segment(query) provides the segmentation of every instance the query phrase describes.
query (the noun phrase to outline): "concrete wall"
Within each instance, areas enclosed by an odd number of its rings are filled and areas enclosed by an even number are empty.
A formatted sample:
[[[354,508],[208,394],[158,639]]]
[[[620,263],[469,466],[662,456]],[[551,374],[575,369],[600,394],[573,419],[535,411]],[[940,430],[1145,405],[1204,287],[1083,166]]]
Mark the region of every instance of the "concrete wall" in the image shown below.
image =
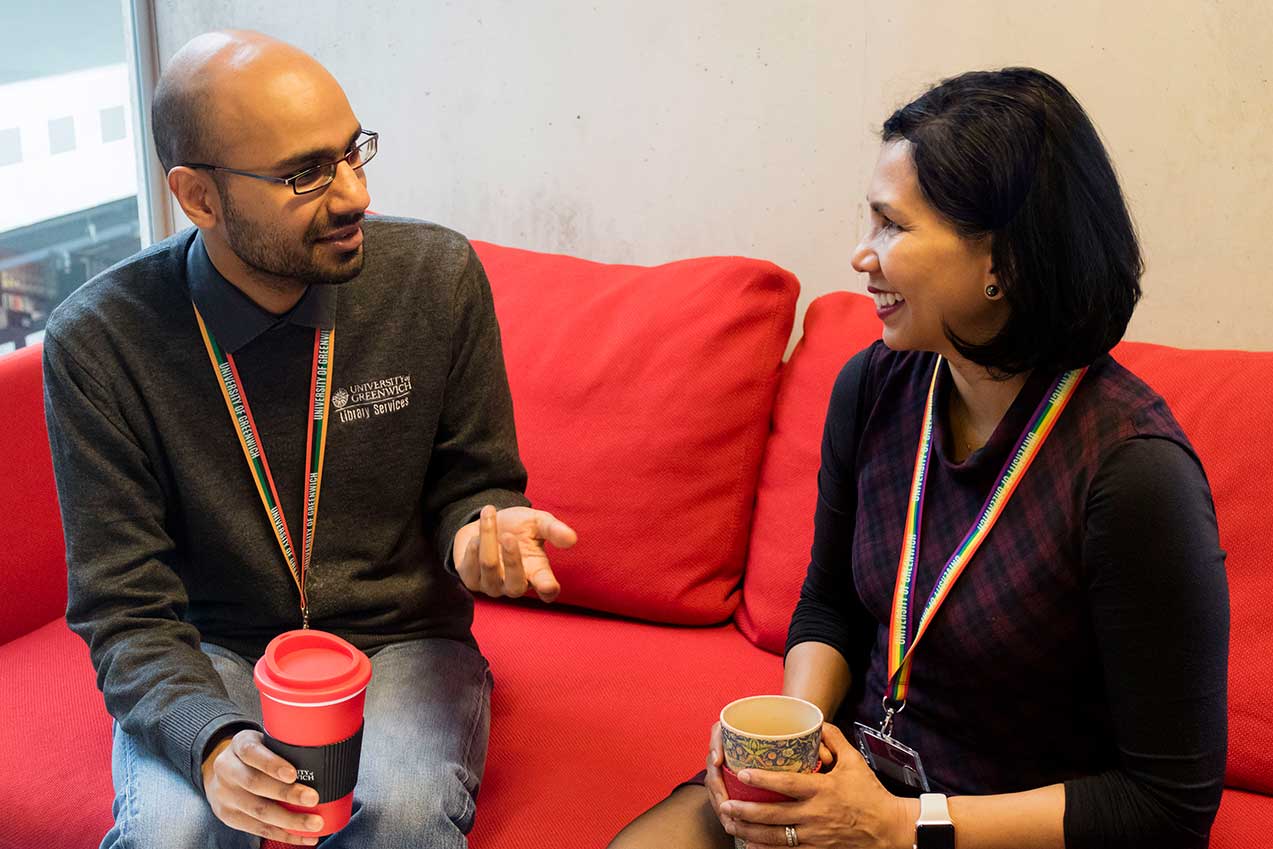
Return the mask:
[[[1085,105],[1107,142],[1140,229],[1148,261],[1145,296],[1129,336],[1183,346],[1273,349],[1273,279],[1267,235],[1273,222],[1273,85],[1273,25],[1266,0],[1217,3],[1180,0],[978,0],[971,2],[824,0],[765,2],[758,0],[447,0],[366,0],[360,5],[232,0],[201,4],[156,0],[161,62],[194,33],[225,26],[253,27],[286,39],[316,55],[342,80],[364,125],[382,132],[382,153],[368,171],[375,209],[437,220],[479,239],[615,262],[654,263],[708,253],[766,257],[794,271],[803,282],[802,308],[818,293],[864,286],[847,262],[864,222],[863,196],[878,144],[874,134],[887,114],[936,79],[967,69],[1029,63],[1059,77]]]

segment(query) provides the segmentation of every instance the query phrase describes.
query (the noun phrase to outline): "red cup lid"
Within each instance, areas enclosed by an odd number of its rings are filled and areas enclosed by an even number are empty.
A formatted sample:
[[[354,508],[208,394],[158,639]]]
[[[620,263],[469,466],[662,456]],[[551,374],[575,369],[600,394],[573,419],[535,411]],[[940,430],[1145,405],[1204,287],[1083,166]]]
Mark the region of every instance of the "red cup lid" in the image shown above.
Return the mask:
[[[342,701],[365,689],[371,677],[371,663],[364,653],[340,637],[321,631],[307,629],[286,632],[274,638],[255,667],[254,676],[257,687],[262,693],[279,701],[312,705]]]

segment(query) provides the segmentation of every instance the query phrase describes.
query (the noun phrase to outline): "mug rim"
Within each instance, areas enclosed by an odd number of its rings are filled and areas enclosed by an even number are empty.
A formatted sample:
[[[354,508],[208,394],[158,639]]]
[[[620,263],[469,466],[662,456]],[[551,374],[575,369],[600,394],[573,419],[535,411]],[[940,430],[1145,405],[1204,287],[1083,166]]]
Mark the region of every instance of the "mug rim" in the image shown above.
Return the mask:
[[[820,730],[825,721],[822,711],[818,706],[804,699],[797,697],[778,694],[766,695],[762,694],[737,699],[727,704],[721,709],[719,719],[722,729],[728,728],[734,734],[758,740],[775,741],[799,738]],[[727,711],[737,705],[751,701],[772,699],[797,702],[807,706],[813,710],[817,716],[816,722],[800,731],[784,734],[769,735],[752,733],[742,730],[731,724],[724,718]]]

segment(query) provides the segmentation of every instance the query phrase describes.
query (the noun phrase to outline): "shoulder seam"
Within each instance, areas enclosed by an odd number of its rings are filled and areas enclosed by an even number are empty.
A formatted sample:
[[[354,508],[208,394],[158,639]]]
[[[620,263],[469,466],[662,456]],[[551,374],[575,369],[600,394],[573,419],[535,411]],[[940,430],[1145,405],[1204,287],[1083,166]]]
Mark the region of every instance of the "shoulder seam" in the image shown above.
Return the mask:
[[[105,383],[79,360],[71,350],[55,334],[48,332],[46,327],[45,340],[46,346],[51,341],[56,349],[60,351],[74,366],[93,382],[96,388],[104,394],[108,394]]]

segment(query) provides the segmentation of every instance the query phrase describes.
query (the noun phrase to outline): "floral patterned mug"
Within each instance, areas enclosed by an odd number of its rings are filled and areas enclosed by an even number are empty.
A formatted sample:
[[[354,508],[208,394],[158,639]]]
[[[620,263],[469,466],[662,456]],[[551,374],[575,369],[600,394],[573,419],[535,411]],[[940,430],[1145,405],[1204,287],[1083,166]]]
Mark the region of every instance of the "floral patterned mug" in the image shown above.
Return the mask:
[[[725,706],[720,713],[721,733],[725,763],[733,772],[749,768],[791,772],[814,772],[818,761],[823,715],[816,705],[798,698],[778,695],[763,695],[739,699]]]
[[[763,695],[739,699],[725,706],[720,713],[721,734],[726,768],[735,773],[746,768],[809,773],[817,770],[823,719],[821,710],[810,702],[793,697],[777,695]],[[745,841],[735,836],[735,849],[745,849]]]

